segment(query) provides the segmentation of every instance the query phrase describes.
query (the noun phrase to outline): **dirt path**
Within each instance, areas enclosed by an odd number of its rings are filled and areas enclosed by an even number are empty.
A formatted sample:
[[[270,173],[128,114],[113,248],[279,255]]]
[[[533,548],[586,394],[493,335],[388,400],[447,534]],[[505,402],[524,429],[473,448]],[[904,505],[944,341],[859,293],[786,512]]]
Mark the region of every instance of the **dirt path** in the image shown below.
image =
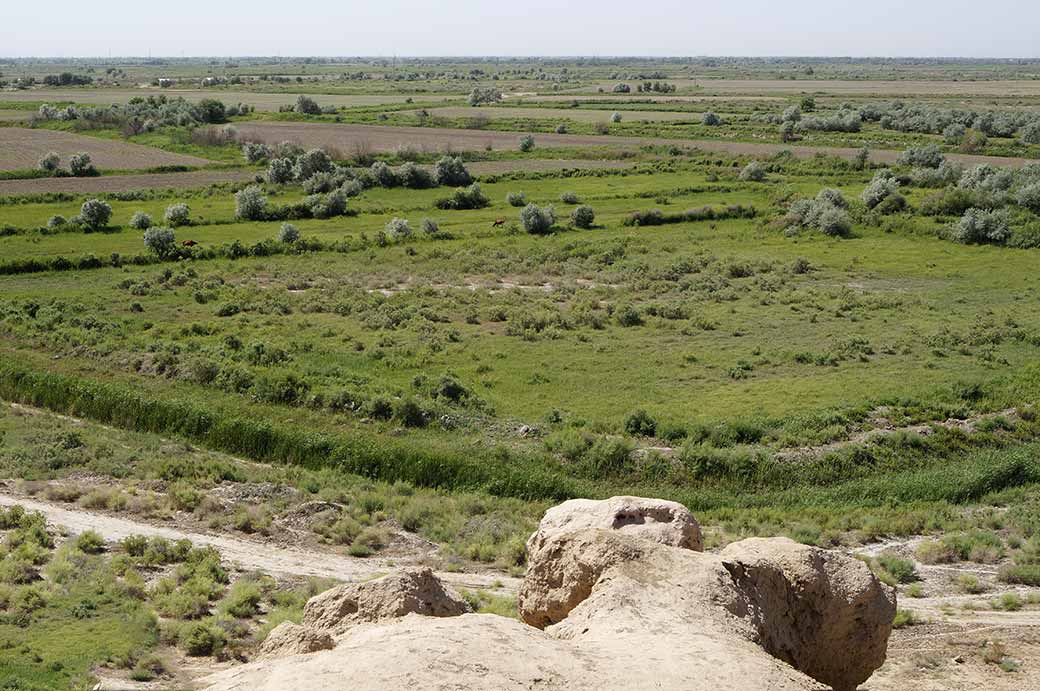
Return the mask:
[[[73,533],[81,533],[90,530],[96,531],[108,541],[117,541],[131,535],[142,535],[160,537],[171,540],[189,539],[194,545],[211,546],[220,552],[223,558],[245,569],[256,569],[272,575],[326,577],[346,581],[362,580],[391,571],[396,567],[392,561],[378,558],[360,558],[338,555],[323,551],[282,547],[232,536],[194,532],[99,514],[77,509],[67,509],[48,503],[0,492],[0,506],[22,505],[26,510],[41,512],[51,523],[63,526]],[[439,577],[455,586],[473,589],[487,589],[495,587],[497,592],[504,594],[515,592],[520,584],[518,579],[492,574],[438,572]]]
[[[357,151],[388,152],[408,148],[429,152],[457,150],[514,150],[521,137],[528,133],[520,132],[422,127],[320,123],[268,122],[243,122],[235,124],[241,136],[271,143],[294,141],[306,147],[325,147],[348,155]],[[544,147],[613,147],[633,149],[646,145],[676,146],[704,151],[763,157],[786,151],[800,158],[809,158],[821,153],[852,160],[859,153],[857,148],[828,147],[712,140],[534,133],[536,145]],[[967,165],[986,163],[1001,166],[1020,167],[1034,161],[1027,159],[950,153],[946,158]],[[871,158],[875,163],[894,164],[901,152],[889,150],[871,151]]]

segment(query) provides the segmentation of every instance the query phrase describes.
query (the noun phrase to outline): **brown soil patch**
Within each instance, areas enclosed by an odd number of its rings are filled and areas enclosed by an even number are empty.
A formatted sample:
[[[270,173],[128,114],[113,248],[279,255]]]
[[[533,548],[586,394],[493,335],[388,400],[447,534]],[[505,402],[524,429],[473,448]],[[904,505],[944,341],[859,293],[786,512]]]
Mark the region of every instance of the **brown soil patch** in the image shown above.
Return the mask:
[[[462,107],[440,107],[426,110],[432,115],[455,118],[467,118],[486,117],[490,119],[513,118],[521,118],[563,120],[571,120],[581,122],[609,122],[612,113],[610,109],[596,110],[588,110],[561,108],[533,108],[511,107],[478,108]],[[621,112],[625,121],[700,121],[701,114],[692,112],[625,110]]]
[[[202,170],[179,173],[115,175],[89,178],[46,178],[0,181],[0,196],[60,192],[79,194],[115,192],[142,189],[188,189],[208,186],[212,184],[238,182],[252,179],[258,174],[254,171],[211,171]]]
[[[35,168],[40,158],[50,151],[58,152],[66,166],[69,156],[79,152],[89,153],[95,166],[101,169],[137,169],[168,165],[201,166],[208,165],[213,162],[201,158],[168,152],[145,146],[58,131],[15,127],[0,128],[0,170],[14,170]]]
[[[699,88],[710,94],[791,94],[814,93],[842,95],[877,96],[941,96],[964,95],[1017,96],[1031,96],[1040,95],[1040,81],[1024,80],[955,81],[949,80],[811,80],[707,79],[667,79],[669,83],[675,84],[678,89]],[[606,81],[597,85],[609,91],[617,81]],[[631,85],[638,82],[630,80]]]

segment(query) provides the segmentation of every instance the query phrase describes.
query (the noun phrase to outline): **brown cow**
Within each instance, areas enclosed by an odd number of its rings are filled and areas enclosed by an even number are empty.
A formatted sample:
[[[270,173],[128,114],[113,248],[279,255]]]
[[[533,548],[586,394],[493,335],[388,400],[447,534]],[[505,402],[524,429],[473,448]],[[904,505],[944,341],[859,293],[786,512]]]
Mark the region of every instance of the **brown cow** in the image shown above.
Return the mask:
[[[193,247],[199,244],[195,241],[189,239],[182,242],[183,247]]]
[[[499,218],[495,219],[492,223],[492,227],[497,227],[501,226],[505,224],[505,219]]]

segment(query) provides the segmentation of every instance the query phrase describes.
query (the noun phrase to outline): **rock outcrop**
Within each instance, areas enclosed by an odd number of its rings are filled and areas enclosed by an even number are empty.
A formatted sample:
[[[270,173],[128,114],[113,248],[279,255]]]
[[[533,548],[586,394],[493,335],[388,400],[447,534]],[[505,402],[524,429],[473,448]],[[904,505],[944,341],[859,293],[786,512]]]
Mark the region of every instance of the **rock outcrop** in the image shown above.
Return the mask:
[[[523,622],[492,615],[451,615],[461,609],[431,572],[417,571],[335,589],[308,602],[305,624],[315,631],[337,632],[336,649],[257,662],[220,673],[208,679],[212,691],[282,691],[286,689],[493,689],[507,691],[535,688],[599,691],[617,688],[687,691],[820,690],[852,691],[882,663],[895,610],[895,595],[856,560],[782,539],[755,539],[734,543],[718,554],[700,553],[699,527],[683,506],[666,502],[623,497],[601,502],[569,502],[549,511],[529,543],[529,566],[517,600]]]
[[[370,581],[339,586],[318,595],[307,602],[304,610],[303,625],[311,629],[337,635],[361,623],[401,617],[411,613],[433,617],[454,617],[471,611],[469,604],[436,577],[429,568],[410,568]]]

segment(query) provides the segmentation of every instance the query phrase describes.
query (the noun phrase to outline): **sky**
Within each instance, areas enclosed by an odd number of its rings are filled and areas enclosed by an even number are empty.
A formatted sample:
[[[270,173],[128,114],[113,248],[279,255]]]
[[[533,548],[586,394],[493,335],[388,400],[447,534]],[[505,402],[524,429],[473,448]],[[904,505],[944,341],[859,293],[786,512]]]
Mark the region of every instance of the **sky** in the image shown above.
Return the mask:
[[[513,0],[443,0],[434,3],[403,0],[179,0],[167,3],[144,0],[0,0],[0,57],[313,55],[318,56],[458,56],[481,55],[526,56],[775,56],[1040,57],[1040,3],[1035,0],[712,0]]]

